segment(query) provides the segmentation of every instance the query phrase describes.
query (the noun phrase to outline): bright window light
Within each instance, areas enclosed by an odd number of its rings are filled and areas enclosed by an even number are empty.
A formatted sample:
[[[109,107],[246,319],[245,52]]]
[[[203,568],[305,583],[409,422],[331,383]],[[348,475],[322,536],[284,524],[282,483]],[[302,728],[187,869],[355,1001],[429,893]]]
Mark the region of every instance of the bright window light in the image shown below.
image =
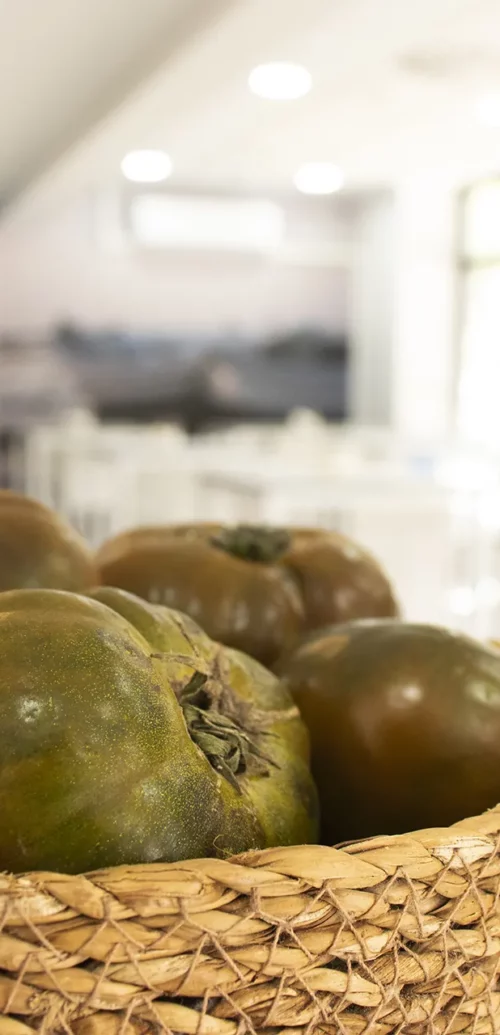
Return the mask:
[[[450,591],[449,598],[449,602],[450,608],[453,614],[465,617],[472,615],[476,609],[477,604],[475,591],[473,586],[456,586]]]
[[[300,167],[295,175],[294,179],[295,187],[304,194],[325,195],[331,194],[341,189],[344,183],[344,178],[341,170],[336,166],[332,164],[323,162],[312,162],[304,164]]]
[[[256,95],[265,99],[280,101],[293,100],[303,97],[312,89],[312,77],[308,70],[303,66],[291,63],[281,62],[274,62],[256,67],[250,74],[248,82],[250,90]]]
[[[157,150],[137,150],[129,153],[125,156],[121,164],[122,174],[130,181],[140,183],[157,183],[162,182],[170,176],[172,171],[172,163],[170,157],[165,152]]]
[[[466,257],[473,260],[492,259],[496,262],[500,257],[500,179],[478,184],[468,192],[464,209],[464,248]]]
[[[477,105],[477,116],[480,122],[484,125],[491,128],[500,128],[500,93],[492,93],[484,96],[480,99]]]
[[[500,582],[492,576],[482,577],[478,583],[476,591],[476,595],[480,606],[487,607],[498,607],[500,603]]]

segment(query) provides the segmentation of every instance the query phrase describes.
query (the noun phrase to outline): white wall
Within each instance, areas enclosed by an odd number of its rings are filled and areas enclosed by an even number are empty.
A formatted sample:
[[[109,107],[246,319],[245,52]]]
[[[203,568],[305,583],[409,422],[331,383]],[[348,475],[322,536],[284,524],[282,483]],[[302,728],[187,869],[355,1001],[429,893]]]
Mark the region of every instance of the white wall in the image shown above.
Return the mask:
[[[395,269],[394,246],[394,204],[392,194],[386,192],[369,196],[358,202],[353,222],[354,243],[350,305],[351,351],[351,414],[361,423],[369,425],[388,425],[391,419],[392,407],[392,376],[394,333],[394,277]]]
[[[87,326],[126,326],[146,330],[224,332],[234,330],[251,333],[310,323],[339,331],[347,328],[348,276],[346,265],[351,231],[349,212],[342,203],[320,201],[286,203],[288,257],[284,261],[142,253],[134,249],[124,236],[119,199],[115,195],[82,198],[63,211],[47,212],[32,223],[3,228],[0,234],[0,329],[42,330],[61,320],[75,320]],[[328,265],[307,265],[316,246],[332,248],[339,258]],[[298,252],[304,255],[303,264],[297,264]]]

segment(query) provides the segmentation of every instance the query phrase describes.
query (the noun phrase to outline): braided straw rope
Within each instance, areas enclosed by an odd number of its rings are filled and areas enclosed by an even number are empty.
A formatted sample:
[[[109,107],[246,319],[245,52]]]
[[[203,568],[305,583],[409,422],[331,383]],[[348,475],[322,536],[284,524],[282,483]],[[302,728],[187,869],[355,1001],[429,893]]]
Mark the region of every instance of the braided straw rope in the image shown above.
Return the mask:
[[[496,980],[500,967],[500,809],[451,827],[374,840],[340,849],[312,846],[253,852],[232,861],[200,860],[177,864],[122,867],[79,877],[40,873],[18,877],[0,876],[0,1035],[71,1033],[78,1035],[160,1035],[317,1035],[445,1035],[462,1032],[478,1035],[500,1032],[500,988]]]

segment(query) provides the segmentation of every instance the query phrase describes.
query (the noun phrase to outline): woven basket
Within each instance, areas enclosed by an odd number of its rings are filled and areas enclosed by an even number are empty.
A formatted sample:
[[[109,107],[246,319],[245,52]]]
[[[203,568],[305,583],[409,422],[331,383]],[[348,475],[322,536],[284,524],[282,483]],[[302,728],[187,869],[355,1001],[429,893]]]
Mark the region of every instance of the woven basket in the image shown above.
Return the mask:
[[[348,1035],[423,1035],[465,1032],[477,1035],[500,1032],[500,991],[497,987],[500,951],[500,809],[445,829],[435,829],[393,838],[378,838],[344,848],[302,847],[253,852],[232,861],[211,860],[109,869],[78,878],[46,873],[0,878],[0,1035],[22,1035],[36,1031],[82,1035],[120,1035],[126,1033],[209,1035],[344,1033]]]

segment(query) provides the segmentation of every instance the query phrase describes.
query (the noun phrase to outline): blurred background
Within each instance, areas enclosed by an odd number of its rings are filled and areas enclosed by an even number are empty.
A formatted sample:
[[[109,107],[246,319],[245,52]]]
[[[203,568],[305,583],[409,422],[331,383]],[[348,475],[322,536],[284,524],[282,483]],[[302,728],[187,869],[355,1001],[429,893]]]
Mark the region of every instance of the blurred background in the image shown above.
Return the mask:
[[[495,0],[184,0],[0,0],[0,484],[32,494],[63,512],[94,544],[129,525],[194,520],[321,525],[347,532],[375,551],[394,579],[408,617],[450,624],[481,636],[500,635],[500,4]]]

